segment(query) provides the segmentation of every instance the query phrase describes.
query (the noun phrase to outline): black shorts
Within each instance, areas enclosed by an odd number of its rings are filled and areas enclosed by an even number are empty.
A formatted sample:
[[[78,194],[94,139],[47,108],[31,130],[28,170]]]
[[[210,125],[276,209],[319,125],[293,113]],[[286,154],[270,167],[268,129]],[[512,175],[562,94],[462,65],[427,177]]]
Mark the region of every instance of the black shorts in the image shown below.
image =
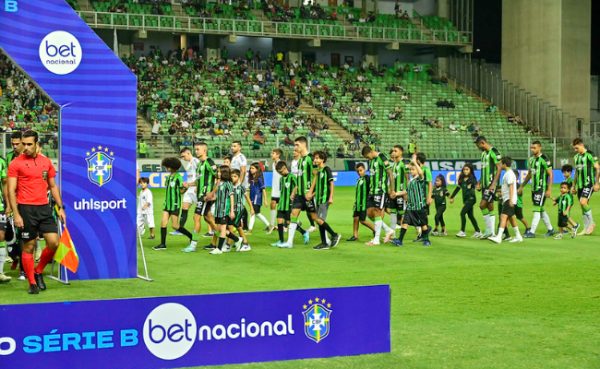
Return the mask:
[[[404,212],[405,208],[405,201],[403,196],[397,196],[396,198],[392,198],[388,196],[386,203],[386,208],[392,210],[393,210],[397,213],[401,213]]]
[[[353,215],[353,217],[358,217],[359,221],[365,221],[367,217],[367,213],[366,210],[360,211],[358,211],[354,210]]]
[[[205,216],[209,214],[214,201],[210,201],[198,200],[196,206],[195,210],[195,214],[203,216]]]
[[[163,212],[167,212],[169,215],[170,216],[179,216],[180,214],[180,210],[182,209],[178,208],[173,210],[168,210],[170,209],[163,208]]]
[[[261,205],[253,204],[252,203],[252,207],[255,214],[260,214]]]
[[[386,194],[381,194],[377,195],[369,195],[367,199],[367,208],[373,208],[384,209],[384,208],[386,204],[387,198]]]
[[[558,227],[563,227],[561,228],[568,227],[569,224],[568,223],[569,216],[565,216],[559,213],[558,216]]]
[[[277,205],[279,202],[280,198],[278,197],[271,197],[271,201],[276,203]]]
[[[514,209],[515,215],[518,220],[522,220],[524,218],[523,213],[523,208],[519,206],[515,206]]]
[[[278,210],[277,213],[277,217],[278,219],[282,219],[287,222],[289,222],[291,218],[291,211],[286,211]]]
[[[546,199],[545,194],[545,192],[541,190],[536,191],[532,192],[532,198],[533,206],[538,207],[543,207]]]
[[[303,196],[296,196],[293,201],[292,208],[295,209],[300,209],[301,211],[305,211],[310,213],[314,213],[316,212],[316,208],[314,202],[314,200],[308,200]]]
[[[482,195],[482,201],[486,201],[488,203],[493,203],[496,197],[494,191],[492,191],[489,189],[484,189]]]
[[[239,212],[235,212],[235,216],[233,220],[227,216],[228,222],[227,224],[237,228],[241,227],[242,223],[242,220],[247,212],[245,208]]]
[[[406,224],[410,226],[418,226],[416,227],[424,226],[428,224],[428,219],[427,214],[425,208],[420,210],[406,210],[403,219],[403,224]]]
[[[589,187],[580,188],[577,193],[579,199],[583,198],[590,199],[594,191],[593,190],[593,186],[587,186]]]
[[[23,241],[28,241],[37,238],[39,234],[52,233],[58,233],[58,227],[55,219],[53,215],[52,208],[48,205],[23,205],[19,204],[18,207],[21,217],[23,218],[24,226],[21,231],[20,236]]]
[[[220,225],[227,225],[231,222],[231,218],[228,216],[224,217],[216,217],[215,220],[215,224]]]
[[[501,214],[506,215],[509,217],[511,217],[515,215],[515,210],[516,204],[515,206],[511,206],[509,205],[509,201],[505,201],[502,205],[502,209]]]

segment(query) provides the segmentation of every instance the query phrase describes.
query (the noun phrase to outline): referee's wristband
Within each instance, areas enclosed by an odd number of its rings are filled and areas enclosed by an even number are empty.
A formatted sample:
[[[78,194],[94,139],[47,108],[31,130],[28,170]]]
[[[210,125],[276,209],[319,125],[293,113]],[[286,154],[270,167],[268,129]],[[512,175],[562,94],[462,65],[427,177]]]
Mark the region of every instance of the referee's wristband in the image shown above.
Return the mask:
[[[64,209],[64,206],[60,206],[56,205],[56,206],[59,210]]]

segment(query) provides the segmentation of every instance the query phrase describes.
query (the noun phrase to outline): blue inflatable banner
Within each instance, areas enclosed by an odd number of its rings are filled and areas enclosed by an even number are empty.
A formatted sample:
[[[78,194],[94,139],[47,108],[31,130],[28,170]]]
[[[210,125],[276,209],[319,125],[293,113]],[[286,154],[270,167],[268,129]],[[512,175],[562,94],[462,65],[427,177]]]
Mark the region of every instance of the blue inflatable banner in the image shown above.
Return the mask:
[[[0,315],[11,318],[4,321],[0,335],[0,360],[2,368],[24,367],[24,363],[38,363],[46,369],[78,368],[95,369],[139,369],[168,368],[328,357],[390,352],[390,290],[388,285],[376,286],[190,296],[0,306]],[[47,318],[31,321],[42,311]]]
[[[14,0],[0,2],[4,7],[0,9],[0,48],[41,87],[60,108],[59,184],[61,188],[70,233],[79,255],[80,263],[76,278],[88,279],[136,277],[137,272],[135,223],[136,123],[136,77],[74,11],[64,0]]]

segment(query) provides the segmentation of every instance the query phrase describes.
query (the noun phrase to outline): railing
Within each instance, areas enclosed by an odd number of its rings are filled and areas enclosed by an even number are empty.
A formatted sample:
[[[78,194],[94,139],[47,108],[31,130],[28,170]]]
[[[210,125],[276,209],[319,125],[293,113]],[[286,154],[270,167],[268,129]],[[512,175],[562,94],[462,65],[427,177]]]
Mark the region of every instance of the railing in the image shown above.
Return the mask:
[[[511,114],[520,116],[527,127],[531,128],[533,132],[545,135],[549,137],[566,137],[587,136],[587,132],[582,132],[581,123],[572,115],[543,99],[508,81],[502,79],[500,74],[497,70],[487,67],[485,63],[473,62],[465,57],[451,56],[448,62],[448,77],[455,80],[459,84],[465,87],[483,98],[488,100],[499,108]]]
[[[151,30],[175,32],[243,35],[282,38],[312,38],[338,40],[381,42],[397,42],[417,44],[451,45],[462,46],[472,43],[472,33],[453,30],[424,30],[416,28],[398,28],[376,27],[363,24],[348,26],[341,24],[326,24],[266,21],[254,20],[188,17],[184,16],[175,16],[85,11],[78,11],[79,16],[92,27],[99,28],[111,28],[135,30]]]

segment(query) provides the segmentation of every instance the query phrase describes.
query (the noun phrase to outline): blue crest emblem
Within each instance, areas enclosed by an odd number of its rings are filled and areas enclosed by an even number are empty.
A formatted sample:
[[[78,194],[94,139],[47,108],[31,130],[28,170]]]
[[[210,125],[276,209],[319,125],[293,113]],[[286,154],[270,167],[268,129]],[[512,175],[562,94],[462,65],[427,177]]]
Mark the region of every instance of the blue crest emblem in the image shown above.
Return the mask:
[[[332,313],[331,304],[324,299],[319,299],[318,297],[313,300],[309,300],[307,304],[303,306],[304,310],[303,312],[304,320],[304,330],[306,337],[317,343],[318,343],[324,339],[329,335],[330,331],[331,313]]]
[[[105,147],[100,146],[92,148],[86,155],[88,156],[85,159],[87,163],[87,171],[89,180],[100,187],[108,183],[112,179],[113,173],[113,169],[114,153]]]

